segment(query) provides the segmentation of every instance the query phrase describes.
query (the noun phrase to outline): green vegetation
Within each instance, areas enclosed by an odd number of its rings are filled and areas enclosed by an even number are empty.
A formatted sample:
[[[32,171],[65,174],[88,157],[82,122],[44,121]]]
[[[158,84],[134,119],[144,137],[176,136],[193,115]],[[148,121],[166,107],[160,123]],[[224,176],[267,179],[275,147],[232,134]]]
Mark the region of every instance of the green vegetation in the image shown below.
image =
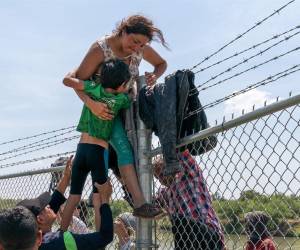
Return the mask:
[[[274,194],[269,196],[261,194],[252,190],[242,192],[240,198],[235,200],[226,200],[218,194],[214,196],[213,205],[221,221],[225,231],[230,234],[239,234],[243,233],[244,214],[253,211],[263,211],[269,214],[272,219],[268,226],[268,227],[273,234],[279,236],[300,236],[300,197],[294,196],[296,195],[288,196],[281,194]]]
[[[272,219],[268,226],[268,227],[273,234],[277,236],[300,236],[300,197],[295,195],[287,196],[283,194],[263,195],[252,190],[241,192],[239,199],[232,200],[223,198],[219,193],[213,195],[213,206],[219,218],[224,229],[227,234],[236,234],[238,235],[243,234],[244,224],[244,214],[253,211],[263,211],[269,214]],[[114,200],[111,204],[112,214],[113,212],[113,218],[124,212],[131,212],[132,209],[125,200]],[[16,200],[8,199],[0,199],[0,209],[14,206],[17,202]],[[167,218],[158,221],[158,226],[163,229],[170,230],[171,228],[171,222]],[[93,209],[89,207],[89,213],[88,220],[89,224],[93,224]]]

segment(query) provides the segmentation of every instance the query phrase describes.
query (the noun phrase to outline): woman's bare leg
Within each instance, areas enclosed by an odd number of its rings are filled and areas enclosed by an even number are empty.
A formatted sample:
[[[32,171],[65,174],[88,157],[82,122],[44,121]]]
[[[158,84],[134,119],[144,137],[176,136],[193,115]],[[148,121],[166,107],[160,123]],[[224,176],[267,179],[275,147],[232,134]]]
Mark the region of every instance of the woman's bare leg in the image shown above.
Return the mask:
[[[139,207],[145,203],[145,199],[140,187],[136,173],[134,166],[131,164],[127,165],[125,165],[119,168],[121,174],[122,180],[126,186],[129,192],[132,196],[134,207]]]

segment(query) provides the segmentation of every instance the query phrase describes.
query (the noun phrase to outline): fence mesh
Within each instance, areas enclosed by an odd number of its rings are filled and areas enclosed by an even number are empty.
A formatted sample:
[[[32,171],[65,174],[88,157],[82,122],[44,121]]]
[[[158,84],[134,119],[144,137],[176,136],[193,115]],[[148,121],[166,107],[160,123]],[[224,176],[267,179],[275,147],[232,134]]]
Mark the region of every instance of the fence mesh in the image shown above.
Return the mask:
[[[245,232],[245,217],[249,212],[260,211],[266,214],[270,219],[264,230],[270,234],[278,249],[300,249],[300,139],[300,130],[299,126],[300,116],[299,104],[291,107],[232,128],[216,135],[218,142],[216,146],[208,152],[194,158],[203,177],[203,188],[207,187],[210,196],[202,199],[210,200],[225,236],[224,241],[227,249],[244,249],[248,238]],[[196,216],[182,212],[178,204],[172,204],[176,209],[172,215],[181,214],[180,220],[175,221],[174,217],[168,216],[154,223],[153,232],[153,240],[158,249],[174,249],[175,245],[172,229],[176,231],[187,246],[201,241],[198,231],[208,230],[205,238],[214,237],[207,228],[198,228]],[[57,178],[59,174],[54,174],[58,169],[46,166],[43,168],[49,168],[50,173],[26,174],[10,178],[0,178],[0,209],[14,206],[21,199],[34,197],[39,194],[50,189],[53,178]],[[124,191],[120,182],[110,173],[114,190],[111,203],[114,219],[124,212],[133,211],[124,199]],[[81,219],[86,223],[89,230],[93,230],[93,208],[89,206],[89,196],[92,189],[89,177],[83,192]],[[154,181],[153,196],[157,198],[159,193],[164,187],[155,177]],[[114,242],[107,247],[107,249],[118,249],[118,239],[116,235]],[[192,143],[189,147],[196,150],[197,143]],[[196,195],[201,195],[201,190],[194,190]],[[134,241],[134,233],[131,237]]]

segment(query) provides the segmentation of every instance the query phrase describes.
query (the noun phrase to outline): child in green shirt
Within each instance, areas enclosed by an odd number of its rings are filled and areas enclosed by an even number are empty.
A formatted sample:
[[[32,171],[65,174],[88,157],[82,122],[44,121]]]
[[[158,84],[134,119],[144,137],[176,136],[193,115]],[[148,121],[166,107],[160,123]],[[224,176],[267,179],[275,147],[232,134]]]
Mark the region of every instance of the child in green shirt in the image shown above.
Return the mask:
[[[108,168],[107,164],[108,160],[108,141],[112,133],[113,120],[104,120],[96,116],[84,105],[81,115],[77,130],[82,133],[73,164],[72,171],[70,194],[63,212],[61,227],[63,231],[67,230],[71,220],[73,212],[80,201],[82,192],[87,175],[91,171],[93,186],[93,193],[98,193],[94,185],[95,182],[102,184],[106,182],[108,177]],[[128,65],[122,61],[117,59],[113,59],[103,63],[101,73],[101,85],[89,80],[83,81],[73,77],[70,73],[62,80],[65,85],[74,89],[83,91],[89,95],[92,99],[106,103],[116,117],[120,109],[130,108],[130,100],[127,94],[127,84],[131,76]],[[96,218],[96,227],[100,226],[99,218]]]

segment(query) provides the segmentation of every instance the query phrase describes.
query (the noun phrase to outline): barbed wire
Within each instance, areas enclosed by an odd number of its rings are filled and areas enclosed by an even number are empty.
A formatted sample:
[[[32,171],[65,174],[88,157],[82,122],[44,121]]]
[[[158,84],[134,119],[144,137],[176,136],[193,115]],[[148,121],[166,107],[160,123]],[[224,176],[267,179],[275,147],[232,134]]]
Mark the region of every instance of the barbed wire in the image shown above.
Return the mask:
[[[52,158],[57,157],[63,156],[64,155],[73,154],[77,151],[69,151],[69,152],[54,154],[55,155],[44,156],[37,158],[35,158],[27,160],[11,163],[0,165],[0,169],[9,167],[18,165],[25,164],[33,162],[37,162],[38,161]]]
[[[73,129],[77,126],[72,126],[68,127],[55,130],[42,133],[26,137],[15,139],[13,140],[0,143],[0,146],[7,144],[8,144],[21,141],[34,138],[48,134],[54,133],[56,132],[65,130],[73,128]]]
[[[237,52],[232,55],[221,60],[206,67],[202,68],[195,72],[195,74],[201,72],[202,72],[214,66],[219,65],[224,62],[230,59],[238,56],[244,53],[253,49],[253,50],[264,44],[268,43],[269,41],[274,40],[295,30],[300,28],[300,25],[298,25],[293,28],[291,28],[291,29],[276,35],[274,35],[270,38],[254,45],[253,45],[250,47],[241,51]]]
[[[257,68],[262,66],[268,63],[276,60],[296,51],[300,49],[300,47],[297,47],[293,49],[284,53],[274,57],[259,64],[253,66],[235,74],[227,78],[221,80],[215,83],[203,88],[199,89],[199,92],[206,90],[213,87],[221,84],[222,83],[234,78],[252,70],[257,69]],[[195,93],[190,94],[190,95],[197,94],[196,90]],[[195,90],[194,88],[193,90]]]
[[[246,34],[253,30],[260,25],[276,14],[280,14],[278,13],[296,0],[292,0],[278,9],[276,10],[268,16],[266,17],[260,21],[259,21],[253,26],[226,44],[216,51],[210,55],[206,57],[201,61],[197,64],[193,66],[193,67],[189,69],[192,70],[196,68],[202,64],[204,62],[208,60],[230,45],[231,44],[243,37]]]
[[[21,151],[26,149],[33,148],[32,146],[36,145],[36,147],[44,144],[37,144],[54,138],[56,138],[63,135],[74,132],[75,130],[73,129],[68,131],[67,131],[44,139],[37,141],[34,142],[17,148],[12,149],[8,151],[1,153],[0,152],[0,156],[2,155],[9,154]]]
[[[184,118],[185,119],[200,112],[201,111],[215,106],[225,101],[235,97],[239,95],[254,89],[260,86],[270,84],[268,83],[274,82],[278,80],[291,74],[295,73],[300,70],[300,63],[296,65],[291,67],[281,72],[277,73],[262,80],[258,82],[248,86],[245,88],[237,92],[234,92],[229,95],[222,98],[216,100],[210,103],[205,105],[200,108],[193,111],[186,115]]]
[[[15,158],[19,156],[28,154],[34,152],[44,149],[48,148],[64,143],[68,141],[73,141],[71,140],[77,139],[81,136],[79,135],[75,135],[77,136],[74,136],[58,140],[50,142],[40,144],[42,145],[46,145],[46,146],[38,148],[36,148],[33,150],[28,151],[18,154],[7,157],[0,159],[0,162],[3,161],[10,159]],[[38,146],[34,146],[32,148],[36,147]]]
[[[262,55],[266,52],[282,43],[287,41],[291,38],[299,34],[300,34],[300,31],[297,32],[275,43],[261,51],[247,58],[244,58],[243,60],[236,64],[230,67],[218,74],[213,76],[209,79],[203,83],[198,85],[197,87],[191,90],[190,91],[190,95],[196,94],[192,92],[194,91],[197,92],[196,89],[200,88],[222,75],[231,71],[239,66],[249,62],[249,60]],[[212,84],[211,86],[213,86]],[[203,88],[202,89],[203,91]]]

